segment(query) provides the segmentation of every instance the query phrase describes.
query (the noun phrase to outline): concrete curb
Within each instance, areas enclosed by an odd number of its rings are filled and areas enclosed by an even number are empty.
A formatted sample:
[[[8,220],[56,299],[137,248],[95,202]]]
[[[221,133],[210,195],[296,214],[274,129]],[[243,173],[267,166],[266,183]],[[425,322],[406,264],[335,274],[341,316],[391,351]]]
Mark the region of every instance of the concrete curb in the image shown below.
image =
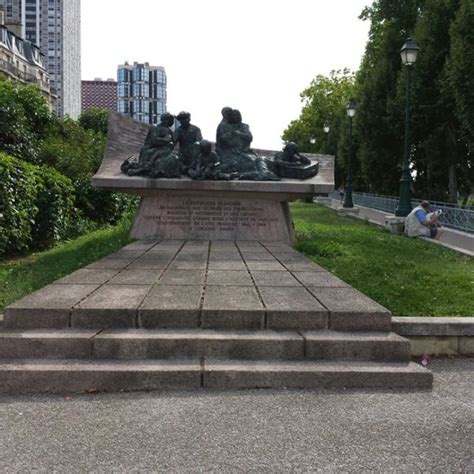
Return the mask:
[[[445,355],[452,356],[462,355],[467,356],[474,356],[474,317],[392,317],[392,331],[409,339],[411,344],[411,356],[420,356],[426,354],[437,356]]]

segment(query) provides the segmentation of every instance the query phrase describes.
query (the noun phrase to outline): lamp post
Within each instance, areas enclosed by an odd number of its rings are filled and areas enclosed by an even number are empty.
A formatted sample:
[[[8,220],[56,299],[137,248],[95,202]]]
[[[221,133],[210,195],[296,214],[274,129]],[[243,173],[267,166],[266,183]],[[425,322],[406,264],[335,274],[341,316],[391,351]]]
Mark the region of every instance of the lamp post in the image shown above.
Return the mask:
[[[415,64],[419,48],[415,42],[408,38],[406,42],[400,50],[403,65],[407,66],[406,102],[405,117],[405,126],[404,153],[400,191],[399,202],[395,212],[395,216],[405,217],[412,211],[411,202],[411,192],[410,188],[411,182],[411,177],[409,167],[410,143],[410,138],[409,134],[410,130],[410,93],[412,66]]]
[[[309,141],[311,145],[315,145],[316,142],[316,138],[315,137],[311,137],[309,140]],[[314,152],[314,147],[311,147],[313,150]]]
[[[328,153],[329,149],[329,137],[330,125],[328,121],[326,121],[323,126],[323,130],[326,135],[326,153]]]
[[[351,150],[352,128],[352,120],[356,113],[357,105],[355,99],[352,98],[349,102],[346,108],[346,112],[349,119],[349,135],[348,158],[348,162],[347,181],[344,200],[343,208],[353,208],[352,191],[352,178],[351,155]]]

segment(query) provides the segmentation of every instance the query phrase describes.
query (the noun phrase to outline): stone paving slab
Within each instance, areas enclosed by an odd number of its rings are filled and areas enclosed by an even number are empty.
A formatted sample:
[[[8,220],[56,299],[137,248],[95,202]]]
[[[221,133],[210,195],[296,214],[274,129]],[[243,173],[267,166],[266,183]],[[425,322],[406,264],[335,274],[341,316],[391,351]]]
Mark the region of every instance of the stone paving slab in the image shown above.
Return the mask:
[[[167,269],[162,275],[159,281],[159,285],[180,285],[185,286],[192,285],[197,286],[195,285],[201,286],[204,284],[206,273],[204,270],[198,270],[194,271],[174,269]],[[183,288],[183,292],[185,293],[187,289]]]
[[[244,270],[208,270],[207,275],[207,285],[214,286],[254,286],[253,281],[248,271]]]
[[[257,287],[273,287],[302,286],[302,284],[292,276],[289,272],[269,271],[264,271],[252,270],[251,273],[256,283]]]
[[[296,271],[292,273],[296,279],[301,282],[304,286],[309,287],[348,287],[349,285],[342,280],[336,277],[328,272],[314,272]]]
[[[84,300],[73,308],[71,316],[71,323],[72,327],[80,328],[89,327],[87,328],[124,327],[131,328],[135,327],[136,316],[138,307],[143,300],[150,289],[152,285],[105,285]]]
[[[100,285],[80,285],[76,284],[62,285],[52,284],[25,297],[6,308],[5,312],[4,327],[9,328],[61,328],[68,327],[71,308],[98,288]]]
[[[83,268],[72,273],[56,281],[55,284],[96,284],[101,285],[112,279],[120,271],[117,269],[112,269],[108,270],[104,269],[91,269]]]
[[[391,327],[391,313],[385,308],[351,287],[345,288],[309,287],[309,291],[330,311],[329,322],[329,329],[345,331],[390,331]]]
[[[92,263],[85,267],[87,269],[115,269],[119,270],[125,268],[133,262],[133,259],[114,259],[106,257],[102,259]]]
[[[222,260],[218,261],[210,261],[208,267],[211,270],[246,270],[246,267],[243,261],[229,261]]]
[[[121,249],[123,250],[140,250],[147,251],[154,247],[156,244],[157,246],[157,241],[153,240],[149,241],[145,240],[141,240],[130,243]]]
[[[286,271],[285,267],[278,262],[276,261],[250,261],[245,263],[251,272],[252,270],[259,271]]]
[[[303,287],[261,287],[259,290],[266,308],[267,322],[267,327],[271,329],[323,329],[327,327],[328,315],[327,309]]]
[[[243,286],[208,286],[205,291],[202,312],[202,317],[201,324],[203,328],[252,329],[263,329],[265,313],[265,309],[261,301],[255,288]]]
[[[158,269],[124,269],[113,278],[109,282],[109,284],[116,285],[150,285],[154,284],[162,272],[162,270]]]
[[[156,284],[149,292],[141,304],[138,310],[138,317],[139,327],[146,328],[189,327],[187,328],[198,327],[199,323],[200,306],[203,290],[202,285],[194,286],[188,286],[184,289],[179,285],[164,285]]]

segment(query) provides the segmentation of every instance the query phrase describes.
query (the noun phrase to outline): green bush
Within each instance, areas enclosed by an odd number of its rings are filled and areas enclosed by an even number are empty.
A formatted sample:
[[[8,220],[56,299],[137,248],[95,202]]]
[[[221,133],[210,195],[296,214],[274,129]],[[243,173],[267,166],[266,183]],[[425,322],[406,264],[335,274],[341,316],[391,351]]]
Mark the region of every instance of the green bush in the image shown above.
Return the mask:
[[[0,151],[32,163],[40,163],[39,153],[41,146],[41,142],[48,134],[52,125],[57,119],[49,112],[46,100],[42,96],[40,90],[34,86],[21,87],[9,81],[0,80]]]
[[[0,255],[7,253],[22,252],[34,248],[46,247],[66,236],[73,216],[73,187],[70,180],[49,167],[33,165],[0,152]]]
[[[11,251],[25,251],[30,247],[32,240],[32,230],[38,210],[36,203],[36,199],[38,192],[38,181],[37,168],[29,164],[0,152],[0,255]]]
[[[64,239],[69,235],[72,223],[76,222],[75,215],[76,211],[74,207],[74,188],[70,180],[55,170],[47,166],[41,166],[39,172],[39,177],[41,182],[38,187],[38,192],[36,204],[38,208],[38,212],[33,229],[33,240],[35,248],[46,248],[50,246],[54,243]]]
[[[81,178],[74,181],[76,200],[76,205],[83,217],[101,224],[114,224],[120,220],[124,213],[135,207],[136,207],[137,199],[128,196],[122,193],[117,193],[92,187],[91,183],[89,178]]]

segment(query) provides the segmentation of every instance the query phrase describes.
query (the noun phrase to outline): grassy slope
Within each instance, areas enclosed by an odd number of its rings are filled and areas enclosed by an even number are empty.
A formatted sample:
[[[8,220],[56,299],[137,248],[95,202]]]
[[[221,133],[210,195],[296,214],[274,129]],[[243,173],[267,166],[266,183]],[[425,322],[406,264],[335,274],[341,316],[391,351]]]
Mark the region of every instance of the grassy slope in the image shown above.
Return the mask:
[[[420,240],[393,235],[384,230],[350,218],[339,218],[334,211],[314,204],[294,203],[292,209],[298,239],[296,248],[314,261],[389,309],[396,315],[439,316],[448,316],[453,315],[474,316],[474,263],[473,259],[437,245]]]
[[[130,226],[130,221],[125,219],[115,227],[111,227],[85,235],[47,251],[32,254],[27,257],[0,261],[0,312],[4,306],[12,303],[28,293],[43,287],[51,282],[80,268],[122,247],[129,241],[128,237]]]

